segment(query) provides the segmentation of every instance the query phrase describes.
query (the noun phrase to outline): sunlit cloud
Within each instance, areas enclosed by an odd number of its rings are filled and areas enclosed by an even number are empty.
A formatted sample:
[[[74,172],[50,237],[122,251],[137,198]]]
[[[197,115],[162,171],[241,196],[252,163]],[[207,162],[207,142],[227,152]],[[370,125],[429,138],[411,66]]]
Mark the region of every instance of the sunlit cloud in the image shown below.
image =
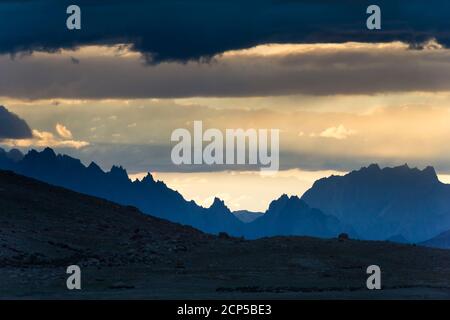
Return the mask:
[[[89,142],[84,141],[80,141],[68,139],[63,139],[56,137],[53,133],[45,131],[33,130],[33,138],[29,139],[11,139],[3,140],[2,143],[3,144],[10,147],[19,147],[23,148],[34,147],[47,147],[66,148],[70,148],[79,149],[88,146]]]
[[[56,126],[56,130],[60,137],[62,137],[64,139],[72,139],[73,137],[71,132],[68,128],[63,125],[58,123]]]
[[[348,129],[341,124],[342,125],[340,125],[336,127],[331,127],[326,129],[319,134],[320,137],[331,138],[341,140],[345,139],[352,135],[356,134],[356,130]]]

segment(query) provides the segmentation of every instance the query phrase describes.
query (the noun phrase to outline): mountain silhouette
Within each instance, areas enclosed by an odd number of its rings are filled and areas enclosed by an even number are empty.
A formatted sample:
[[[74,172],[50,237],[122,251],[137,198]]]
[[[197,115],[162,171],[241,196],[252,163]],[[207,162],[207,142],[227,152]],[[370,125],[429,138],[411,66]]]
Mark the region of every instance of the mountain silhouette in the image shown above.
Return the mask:
[[[246,210],[237,210],[239,211],[234,211],[233,214],[240,220],[245,223],[253,222],[255,220],[261,217],[262,217],[263,213],[259,212],[254,212]]]
[[[248,224],[247,237],[252,238],[257,238],[265,236],[299,235],[314,236],[326,238],[334,237],[345,229],[340,223],[338,219],[330,215],[326,215],[322,211],[310,207],[302,200],[296,196],[292,196],[282,195],[279,199],[272,201],[267,211],[259,218]]]
[[[186,201],[180,193],[169,188],[162,181],[155,181],[150,173],[140,181],[131,181],[125,169],[119,166],[113,166],[109,172],[104,172],[97,164],[93,163],[86,167],[79,160],[66,155],[57,154],[49,147],[40,152],[32,150],[22,157],[18,156],[17,151],[0,152],[0,168],[11,170],[17,173],[51,184],[82,193],[106,199],[121,204],[135,206],[145,213],[172,221],[192,226],[208,233],[216,233],[224,231],[237,236],[241,235],[242,222],[226,210],[214,207],[209,209],[198,206],[194,201]]]
[[[0,149],[0,168],[7,169],[15,167],[15,163],[23,159],[23,155],[21,151],[17,149],[11,149],[11,150],[7,152],[1,148]]]
[[[321,239],[309,237],[274,237],[248,241],[233,237],[209,235],[198,230],[144,214],[134,207],[122,205],[52,185],[8,171],[0,171],[0,267],[3,273],[0,299],[147,299],[188,299],[194,296],[204,299],[247,299],[250,293],[255,299],[283,299],[287,294],[294,299],[341,298],[345,299],[390,298],[414,298],[419,295],[431,298],[441,298],[448,295],[448,282],[450,251],[381,241],[357,241],[350,239]],[[376,293],[363,287],[361,279],[366,267],[374,263],[382,264],[383,272],[388,275],[388,287]],[[287,209],[303,208],[305,216],[311,210],[299,198],[284,196],[272,203],[270,216],[283,218]],[[67,290],[65,271],[70,264],[80,266],[82,273],[82,290]],[[223,202],[216,198],[212,207],[217,213],[227,209]]]
[[[225,204],[224,201],[216,197],[213,202],[211,206],[207,209],[204,215],[205,222],[209,226],[209,230],[213,233],[217,233],[221,231],[225,231],[234,234],[244,235],[244,226],[241,221],[236,218]]]
[[[446,249],[450,249],[450,230],[443,232],[436,236],[431,239],[428,240],[421,243],[420,244],[424,246],[431,247]]]
[[[255,220],[245,223],[238,219],[220,199],[216,198],[208,209],[198,205],[193,201],[188,201],[178,192],[169,188],[162,181],[155,181],[150,172],[141,180],[131,181],[125,169],[120,166],[113,166],[110,171],[106,172],[93,162],[86,166],[79,160],[66,155],[56,154],[50,147],[41,151],[31,150],[25,155],[14,149],[7,152],[0,148],[0,169],[5,169],[78,192],[112,201],[124,205],[134,206],[145,213],[174,222],[192,226],[204,232],[215,234],[226,232],[234,236],[242,236],[250,238],[285,235],[301,235],[321,237],[333,237],[342,232],[347,232],[352,237],[371,240],[388,240],[396,242],[422,242],[450,229],[450,186],[440,182],[433,168],[429,167],[421,170],[405,165],[393,168],[381,168],[374,164],[343,176],[334,176],[318,180],[301,198],[284,195],[271,203],[267,211]]]
[[[450,229],[450,185],[443,184],[438,179],[435,171],[431,166],[421,170],[414,168],[410,168],[406,165],[390,168],[381,169],[378,165],[374,164],[342,176],[333,176],[316,181],[312,187],[302,197],[308,204],[336,217],[343,223],[352,225],[358,234],[364,239],[385,240],[400,235],[409,241],[416,242],[424,241],[442,232]]]
[[[266,213],[251,223],[244,223],[235,216],[221,199],[215,198],[213,204],[208,208],[201,207],[193,201],[186,201],[180,193],[169,188],[162,181],[155,181],[150,173],[141,180],[131,181],[125,169],[119,166],[113,166],[109,172],[105,172],[96,164],[92,162],[89,166],[83,165],[80,160],[64,155],[56,154],[51,148],[47,148],[42,151],[30,150],[25,156],[19,156],[16,151],[4,152],[0,154],[0,168],[11,170],[17,173],[78,192],[105,199],[124,205],[131,205],[148,214],[171,221],[191,226],[208,233],[217,234],[224,231],[233,236],[242,236],[253,238],[277,235],[304,235],[320,237],[335,237],[341,229],[338,219],[324,214],[319,210],[310,208],[298,198],[284,196],[272,203]]]
[[[385,240],[396,243],[408,244],[411,242],[401,235],[396,235],[392,236]]]

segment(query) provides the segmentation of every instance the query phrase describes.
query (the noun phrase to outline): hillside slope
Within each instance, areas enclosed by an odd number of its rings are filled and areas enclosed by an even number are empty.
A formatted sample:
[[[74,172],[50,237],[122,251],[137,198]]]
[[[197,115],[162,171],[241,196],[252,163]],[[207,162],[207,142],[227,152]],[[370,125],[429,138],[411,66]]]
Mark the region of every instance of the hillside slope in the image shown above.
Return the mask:
[[[141,181],[131,181],[125,169],[119,166],[113,166],[109,172],[104,172],[98,165],[93,162],[87,167],[82,164],[80,160],[66,155],[57,154],[50,148],[46,148],[42,151],[31,150],[20,158],[15,152],[5,152],[0,149],[0,169],[11,170],[19,174],[51,184],[125,205],[133,205],[145,213],[172,221],[192,226],[205,232],[214,233],[225,231],[234,235],[241,235],[243,223],[233,215],[226,214],[224,215],[216,214],[213,219],[207,214],[209,209],[198,206],[195,202],[185,200],[180,193],[167,187],[163,182],[154,180],[150,173]]]
[[[104,263],[121,265],[136,262],[147,264],[170,261],[173,257],[170,251],[177,250],[177,245],[192,246],[198,241],[210,239],[211,237],[190,227],[186,227],[143,214],[133,207],[125,207],[103,200],[56,187],[6,171],[0,171],[0,241],[1,245],[0,256],[0,266],[46,265],[55,266],[88,262],[95,263]]]

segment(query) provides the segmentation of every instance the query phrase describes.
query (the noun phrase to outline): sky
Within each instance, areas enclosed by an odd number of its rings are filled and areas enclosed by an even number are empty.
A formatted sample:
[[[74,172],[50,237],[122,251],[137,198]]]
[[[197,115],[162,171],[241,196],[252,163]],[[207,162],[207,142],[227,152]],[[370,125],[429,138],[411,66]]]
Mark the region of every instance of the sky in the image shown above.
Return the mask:
[[[319,178],[335,174],[339,175],[375,163],[385,167],[407,163],[412,167],[434,166],[443,182],[450,181],[450,70],[449,3],[445,1],[377,1],[382,11],[382,30],[370,31],[366,29],[368,1],[290,0],[262,1],[173,1],[77,1],[82,11],[82,30],[68,31],[65,25],[67,1],[9,1],[0,1],[0,107],[0,145],[4,148],[41,149],[47,146],[80,159],[87,164],[95,160],[105,171],[115,164],[123,165],[133,179],[150,172],[186,197],[204,205],[210,204],[215,196],[220,196],[232,210],[264,211],[272,200],[284,193],[301,195]],[[229,129],[280,129],[280,171],[271,175],[261,174],[255,166],[210,166],[206,165],[176,166],[171,161],[171,133],[178,128],[192,129],[196,120],[202,120],[205,128]]]

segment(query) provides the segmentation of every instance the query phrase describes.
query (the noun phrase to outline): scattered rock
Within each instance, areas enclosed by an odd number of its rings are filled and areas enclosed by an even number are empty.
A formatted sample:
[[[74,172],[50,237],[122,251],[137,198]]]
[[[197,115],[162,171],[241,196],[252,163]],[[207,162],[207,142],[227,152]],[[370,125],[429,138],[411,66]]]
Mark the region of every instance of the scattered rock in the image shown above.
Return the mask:
[[[174,252],[185,252],[187,251],[187,247],[183,245],[176,245],[173,249]]]
[[[346,233],[341,233],[340,235],[339,233],[338,240],[341,242],[346,241],[350,239],[349,235]]]
[[[110,289],[134,289],[135,287],[135,286],[127,284],[123,282],[117,282],[107,287]]]
[[[220,232],[218,235],[219,239],[231,239],[231,238],[228,233],[224,232]]]

